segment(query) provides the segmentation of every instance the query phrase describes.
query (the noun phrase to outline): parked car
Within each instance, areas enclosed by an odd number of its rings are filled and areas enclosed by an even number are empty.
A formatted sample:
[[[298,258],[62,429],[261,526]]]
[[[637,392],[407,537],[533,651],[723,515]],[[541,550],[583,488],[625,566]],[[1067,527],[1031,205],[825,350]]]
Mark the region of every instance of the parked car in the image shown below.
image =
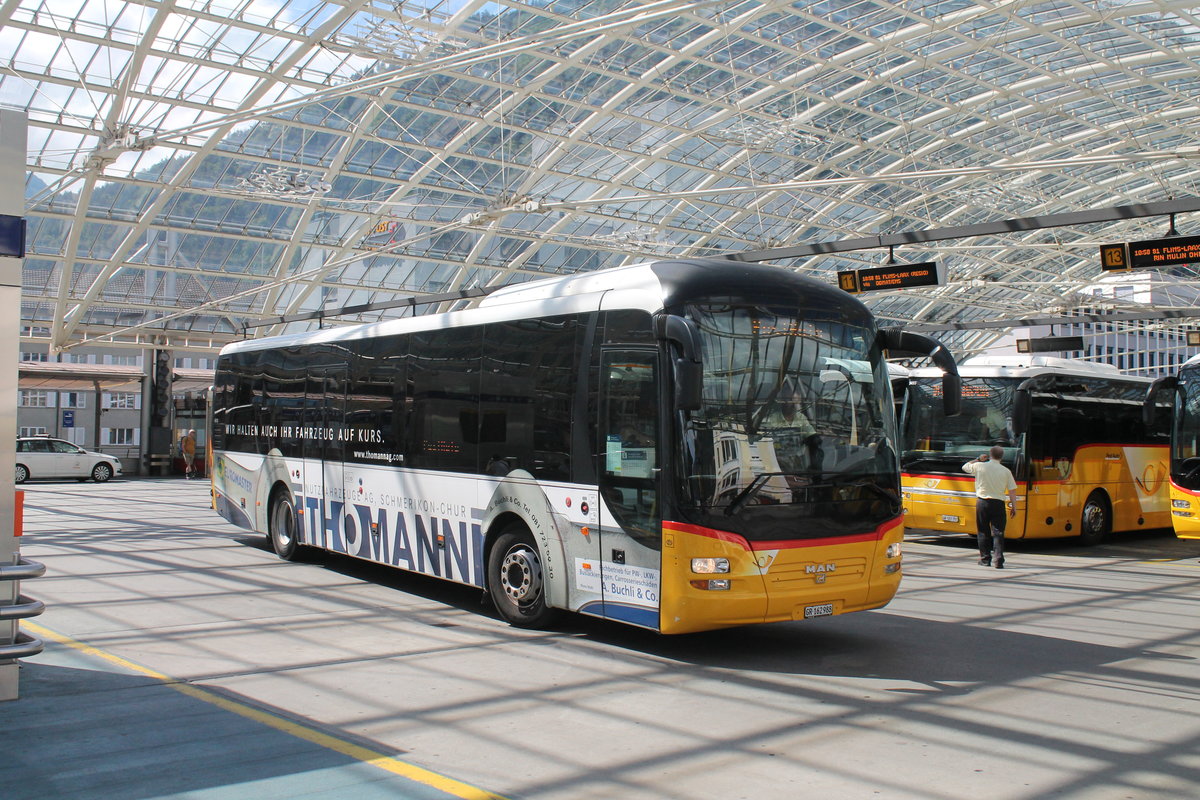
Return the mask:
[[[112,456],[87,450],[67,441],[45,437],[22,437],[17,440],[16,453],[15,481],[18,485],[32,478],[75,478],[81,481],[91,479],[99,483],[120,475],[122,471],[120,461]]]

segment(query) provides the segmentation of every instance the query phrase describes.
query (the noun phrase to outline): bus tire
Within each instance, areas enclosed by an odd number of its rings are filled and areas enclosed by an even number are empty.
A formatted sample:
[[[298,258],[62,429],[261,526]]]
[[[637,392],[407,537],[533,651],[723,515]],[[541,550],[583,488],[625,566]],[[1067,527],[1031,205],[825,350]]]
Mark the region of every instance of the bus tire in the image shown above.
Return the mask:
[[[546,592],[541,557],[529,531],[519,524],[502,529],[489,552],[487,568],[488,592],[499,614],[513,626],[525,628],[540,628],[546,626],[556,615],[555,610],[546,605]]]
[[[274,494],[271,501],[268,525],[268,537],[271,547],[278,556],[285,560],[295,560],[299,550],[298,538],[299,528],[293,499],[287,489],[281,489]]]
[[[1107,497],[1103,492],[1097,490],[1090,494],[1082,510],[1079,539],[1085,546],[1093,546],[1102,543],[1110,532],[1112,523],[1110,507]]]

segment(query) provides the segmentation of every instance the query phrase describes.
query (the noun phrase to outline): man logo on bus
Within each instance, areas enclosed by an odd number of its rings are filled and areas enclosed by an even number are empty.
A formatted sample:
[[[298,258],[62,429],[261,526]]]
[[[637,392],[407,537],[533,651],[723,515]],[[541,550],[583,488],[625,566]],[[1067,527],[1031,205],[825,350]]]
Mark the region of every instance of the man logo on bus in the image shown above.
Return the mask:
[[[826,564],[812,564],[806,565],[806,574],[817,574],[830,573],[836,570],[836,563],[828,563]]]

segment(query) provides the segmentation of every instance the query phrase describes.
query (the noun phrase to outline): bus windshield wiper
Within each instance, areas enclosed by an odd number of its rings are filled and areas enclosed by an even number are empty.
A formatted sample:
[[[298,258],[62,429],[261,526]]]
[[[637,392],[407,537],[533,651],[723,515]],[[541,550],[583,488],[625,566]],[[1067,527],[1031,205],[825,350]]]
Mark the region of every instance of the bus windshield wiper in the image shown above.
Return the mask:
[[[803,478],[822,473],[816,472],[771,472],[758,474],[729,504],[724,511],[726,516],[733,516],[740,512],[745,505],[764,487],[769,479],[776,477],[796,477]],[[827,488],[833,484],[822,485],[818,484],[807,484],[803,488]]]
[[[861,480],[846,484],[857,488],[864,488],[872,492],[896,505],[901,505],[901,500],[894,492],[880,486],[874,482],[869,480]]]
[[[807,484],[793,488],[806,490],[819,489],[858,488],[867,490],[898,506],[901,502],[899,497],[893,492],[881,487],[873,481],[860,476],[853,479],[841,478],[832,475],[829,482]],[[771,477],[808,477],[812,474],[822,473],[793,473],[775,472],[760,474],[734,498],[726,508],[724,512],[726,516],[733,516],[739,513],[762,489]]]
[[[751,483],[744,488],[729,504],[726,508],[724,512],[726,516],[733,516],[739,512],[766,483],[772,477],[784,475],[786,473],[761,473],[754,478]]]

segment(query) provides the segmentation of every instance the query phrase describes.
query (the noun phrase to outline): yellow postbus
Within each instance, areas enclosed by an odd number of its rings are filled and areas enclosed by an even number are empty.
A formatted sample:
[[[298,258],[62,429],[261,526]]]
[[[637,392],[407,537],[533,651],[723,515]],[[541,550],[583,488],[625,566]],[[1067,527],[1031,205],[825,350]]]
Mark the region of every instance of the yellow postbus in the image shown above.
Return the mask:
[[[963,472],[962,465],[998,444],[1004,448],[1003,463],[1013,471],[1018,484],[1017,515],[1006,528],[1006,539],[1078,536],[1086,544],[1099,543],[1108,533],[1170,527],[1170,516],[1167,475],[1168,433],[1166,424],[1146,426],[1142,410],[1150,380],[1123,375],[1114,367],[1045,356],[984,356],[962,363],[962,413],[952,418],[942,413],[939,374],[930,368],[911,371],[903,401],[901,470],[907,529],[911,532],[975,534],[974,477]]]
[[[1176,375],[1158,379],[1147,393],[1144,420],[1147,426],[1157,425],[1165,415],[1156,412],[1165,399],[1161,393],[1164,389],[1172,392],[1169,402],[1171,412],[1169,474],[1169,487],[1173,528],[1177,537],[1187,539],[1200,539],[1200,355],[1187,360]]]

